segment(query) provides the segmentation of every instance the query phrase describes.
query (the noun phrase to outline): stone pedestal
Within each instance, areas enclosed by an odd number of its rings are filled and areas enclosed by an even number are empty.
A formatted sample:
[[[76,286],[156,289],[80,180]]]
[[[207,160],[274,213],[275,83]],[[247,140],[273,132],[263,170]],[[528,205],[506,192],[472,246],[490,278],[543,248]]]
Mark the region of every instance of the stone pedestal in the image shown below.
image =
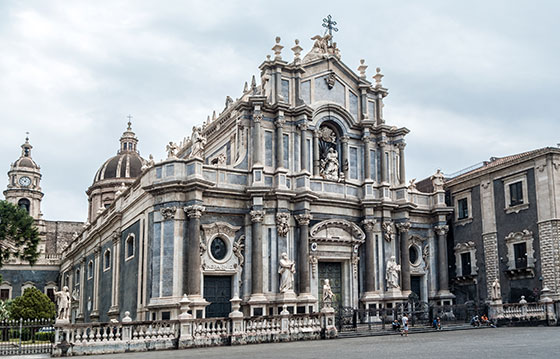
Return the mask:
[[[288,310],[289,312],[288,308],[290,308],[293,314],[297,313],[297,309],[298,299],[294,291],[292,290],[287,292],[278,294],[277,297],[276,301],[279,307],[280,305],[283,309],[284,310]],[[277,313],[280,314],[282,313]]]
[[[323,330],[323,337],[326,339],[335,338],[339,335],[335,323],[335,310],[331,307],[325,307],[321,309],[321,323]]]
[[[252,294],[248,302],[247,303],[249,306],[249,316],[262,316],[267,315],[266,308],[267,310],[267,305],[269,302],[263,293],[255,293],[253,294]]]
[[[489,304],[489,314],[488,312],[489,319],[493,320],[497,320],[503,318],[503,304],[501,298],[496,298],[498,299],[493,299]]]
[[[202,296],[196,295],[194,295],[189,297],[190,301],[191,299],[190,306],[193,318],[195,319],[200,318],[205,318],[205,309],[210,303],[205,300]]]

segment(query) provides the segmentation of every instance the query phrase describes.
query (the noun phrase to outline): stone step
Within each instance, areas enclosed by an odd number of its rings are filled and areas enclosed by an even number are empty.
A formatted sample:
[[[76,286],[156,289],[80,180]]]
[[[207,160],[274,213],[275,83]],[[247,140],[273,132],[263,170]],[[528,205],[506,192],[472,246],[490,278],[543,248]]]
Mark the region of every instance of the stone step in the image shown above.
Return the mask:
[[[395,335],[400,335],[400,332],[396,332],[391,329],[387,330],[373,330],[361,329],[359,330],[338,332],[338,338],[342,338],[363,337],[372,336]],[[469,330],[488,328],[490,327],[481,327],[477,328],[473,327],[469,324],[465,323],[465,324],[446,326],[442,327],[442,329],[437,331],[430,327],[409,327],[409,334],[421,333],[442,332],[446,331]]]

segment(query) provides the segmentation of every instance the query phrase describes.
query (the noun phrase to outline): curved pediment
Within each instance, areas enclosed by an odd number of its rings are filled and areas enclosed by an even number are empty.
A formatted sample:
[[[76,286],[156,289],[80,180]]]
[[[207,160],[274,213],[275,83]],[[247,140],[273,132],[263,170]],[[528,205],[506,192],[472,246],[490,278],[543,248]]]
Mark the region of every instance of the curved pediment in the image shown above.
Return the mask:
[[[329,219],[321,222],[313,226],[310,232],[311,237],[316,240],[319,239],[327,241],[355,243],[356,242],[362,244],[365,240],[365,234],[359,226],[349,221],[342,219]]]

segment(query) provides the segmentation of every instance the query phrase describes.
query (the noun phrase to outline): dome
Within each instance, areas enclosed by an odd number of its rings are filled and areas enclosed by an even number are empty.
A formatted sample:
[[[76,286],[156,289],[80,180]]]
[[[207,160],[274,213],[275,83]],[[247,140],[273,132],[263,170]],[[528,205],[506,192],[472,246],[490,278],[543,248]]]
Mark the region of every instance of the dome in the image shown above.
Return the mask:
[[[29,139],[27,136],[25,139],[25,143],[21,145],[22,151],[21,155],[12,165],[12,169],[20,167],[28,168],[32,170],[39,170],[40,168],[34,161],[31,157],[31,149],[34,147],[29,143]]]
[[[93,185],[100,181],[111,179],[134,179],[141,174],[143,165],[146,161],[142,158],[137,150],[137,145],[138,141],[131,127],[131,122],[128,122],[128,128],[123,134],[120,139],[120,148],[116,156],[114,156],[105,161],[96,173],[94,178]]]
[[[39,167],[31,158],[27,157],[22,157],[16,161],[15,164],[16,167],[25,167],[35,169],[39,169]]]
[[[141,174],[141,168],[145,161],[137,152],[127,152],[125,153],[120,153],[104,162],[97,172],[94,178],[94,183],[107,179],[120,178],[127,178],[125,179],[135,178]]]

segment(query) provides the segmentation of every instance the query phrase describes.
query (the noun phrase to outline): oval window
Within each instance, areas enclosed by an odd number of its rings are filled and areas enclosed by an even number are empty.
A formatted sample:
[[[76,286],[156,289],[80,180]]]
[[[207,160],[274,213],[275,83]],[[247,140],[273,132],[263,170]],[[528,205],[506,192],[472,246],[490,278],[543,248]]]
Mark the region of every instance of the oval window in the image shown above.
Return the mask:
[[[418,251],[417,247],[413,245],[409,249],[409,258],[411,263],[413,264],[417,262],[419,256],[418,255]]]
[[[227,247],[226,243],[223,239],[218,237],[213,240],[211,246],[211,253],[213,257],[217,260],[221,260],[224,259],[227,253]]]

